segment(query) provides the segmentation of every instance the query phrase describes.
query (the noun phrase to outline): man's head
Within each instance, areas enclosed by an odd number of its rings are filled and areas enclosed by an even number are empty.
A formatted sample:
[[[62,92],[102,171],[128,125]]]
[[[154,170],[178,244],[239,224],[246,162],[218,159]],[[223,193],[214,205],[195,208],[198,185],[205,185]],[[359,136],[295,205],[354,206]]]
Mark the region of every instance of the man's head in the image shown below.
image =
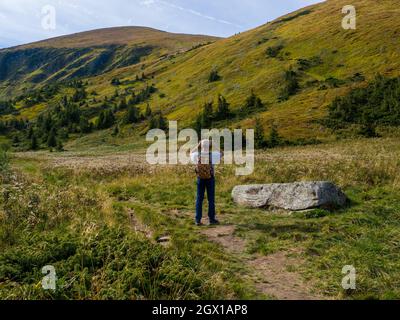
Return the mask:
[[[209,152],[211,148],[211,143],[209,139],[205,139],[200,142],[201,153],[202,152]]]

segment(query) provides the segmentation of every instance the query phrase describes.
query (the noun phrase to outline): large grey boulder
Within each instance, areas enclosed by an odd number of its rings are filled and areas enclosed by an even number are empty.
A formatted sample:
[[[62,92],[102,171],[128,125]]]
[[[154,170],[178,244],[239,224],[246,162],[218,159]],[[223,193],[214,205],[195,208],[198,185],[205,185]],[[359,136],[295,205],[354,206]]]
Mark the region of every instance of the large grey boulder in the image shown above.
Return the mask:
[[[280,208],[293,211],[297,211],[321,207],[324,208],[339,207],[346,204],[347,198],[343,192],[336,186],[333,183],[321,181],[322,182],[303,182],[276,184],[248,185],[235,186],[232,192],[232,197],[235,203],[252,208],[263,208],[265,207]]]

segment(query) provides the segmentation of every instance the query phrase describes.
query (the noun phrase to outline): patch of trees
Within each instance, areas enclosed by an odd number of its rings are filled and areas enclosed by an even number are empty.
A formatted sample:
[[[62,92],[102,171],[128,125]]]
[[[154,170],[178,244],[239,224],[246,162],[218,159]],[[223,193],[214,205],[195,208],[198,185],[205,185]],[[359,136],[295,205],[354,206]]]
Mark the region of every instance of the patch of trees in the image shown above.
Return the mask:
[[[149,121],[149,129],[156,129],[167,130],[167,121],[165,117],[163,116],[161,112],[158,112],[150,116]]]
[[[269,38],[264,37],[258,41],[257,44],[258,45],[260,45],[269,41]]]
[[[85,88],[83,87],[81,88],[77,88],[74,93],[72,97],[72,101],[75,102],[80,102],[86,99],[87,98],[87,94]]]
[[[254,129],[254,140],[255,149],[263,149],[279,147],[286,146],[296,146],[313,145],[321,143],[321,141],[317,139],[313,138],[301,138],[293,140],[288,140],[283,138],[279,133],[277,125],[273,123],[270,129],[268,135],[266,135],[262,124],[260,118],[256,118]]]
[[[203,110],[197,117],[195,122],[194,127],[199,133],[201,129],[208,129],[212,127],[215,123],[231,119],[235,117],[238,118],[243,118],[260,111],[265,111],[266,107],[260,98],[252,91],[250,95],[246,99],[243,105],[235,111],[231,110],[229,103],[224,96],[218,95],[216,107],[214,107],[214,101],[206,102],[203,106]]]
[[[151,86],[147,86],[143,89],[137,94],[136,94],[133,92],[129,100],[129,105],[136,105],[143,102],[147,101],[151,96],[151,95],[157,91],[156,87],[153,85],[149,85]]]
[[[265,111],[266,111],[266,108],[264,104],[260,98],[252,91],[250,95],[246,98],[244,105],[241,106],[238,111],[238,117],[243,118],[248,116],[256,112]]]
[[[81,80],[73,80],[66,82],[65,85],[72,88],[76,89],[80,89],[84,88],[87,83],[85,83]]]
[[[113,126],[116,120],[113,111],[110,109],[105,109],[107,110],[102,110],[99,115],[96,122],[96,128],[100,130],[105,129],[107,129]]]
[[[375,128],[379,125],[384,126],[400,126],[400,77],[394,78],[388,78],[378,75],[367,87],[354,89],[345,96],[336,98],[329,107],[329,113],[325,123],[333,129],[337,129],[345,127],[351,124],[356,124],[361,125],[361,129],[360,133],[366,136],[376,136]]]
[[[122,120],[122,124],[135,124],[142,123],[147,121],[148,125],[148,129],[158,129],[167,130],[167,120],[163,115],[161,111],[153,112],[148,103],[144,113],[141,113],[139,109],[134,105],[129,105],[125,114]]]
[[[301,71],[305,71],[309,69],[320,65],[323,63],[322,59],[318,56],[314,56],[312,57],[307,59],[301,58],[297,60],[298,70]]]
[[[277,57],[280,52],[281,52],[284,47],[283,45],[275,45],[277,46],[272,46],[267,48],[266,51],[267,56],[271,58],[273,58]]]
[[[200,113],[196,119],[194,127],[199,133],[203,129],[207,129],[212,127],[213,123],[216,122],[226,120],[231,118],[235,115],[230,109],[230,105],[227,101],[225,97],[219,94],[217,100],[217,106],[215,111],[214,108],[214,102],[209,102],[205,103],[203,107],[203,111]]]
[[[217,101],[217,109],[214,114],[214,119],[217,121],[225,120],[231,118],[233,114],[232,113],[230,110],[230,105],[225,98],[221,95],[219,95]]]
[[[64,96],[61,99],[58,105],[50,108],[38,116],[35,122],[22,124],[18,127],[14,129],[22,133],[22,138],[20,142],[31,150],[35,150],[43,146],[49,147],[50,149],[55,148],[58,150],[63,150],[62,140],[68,139],[68,133],[88,133],[93,130],[93,126],[89,121],[88,117],[84,114],[77,104],[73,102],[73,98],[69,99]]]
[[[5,121],[0,121],[0,133],[5,134],[11,131],[16,131],[23,130],[27,127],[28,121],[21,119],[12,118],[12,119]]]
[[[119,79],[117,78],[113,78],[111,81],[111,85],[115,86],[119,86],[121,83]]]
[[[297,93],[300,88],[298,79],[298,75],[296,71],[290,70],[289,70],[285,72],[284,81],[284,85],[279,95],[278,101],[284,101],[288,100],[291,96]]]
[[[334,77],[330,77],[326,78],[324,83],[327,87],[332,88],[338,88],[343,85],[346,84],[346,81],[339,79],[338,79]]]
[[[221,80],[222,77],[219,75],[218,71],[214,69],[214,70],[211,71],[208,77],[208,82],[210,83],[215,82]]]
[[[18,98],[18,100],[22,100],[23,101],[23,105],[25,108],[29,108],[35,105],[46,101],[52,98],[58,91],[58,87],[54,86],[50,87],[48,87],[28,93]]]
[[[144,119],[140,113],[140,112],[136,106],[129,106],[124,118],[124,123],[127,124],[131,124],[136,123]]]
[[[189,52],[197,49],[210,44],[213,43],[209,41],[209,42],[204,43],[200,43],[191,47],[191,48],[186,51]]]
[[[10,101],[0,101],[0,115],[4,115],[16,113],[17,111],[12,102]]]
[[[267,137],[265,137],[264,130],[260,119],[256,118],[254,129],[254,145],[255,149],[272,148],[279,147],[277,146],[283,145],[284,140],[281,137],[278,132],[277,128],[275,124],[273,124]]]

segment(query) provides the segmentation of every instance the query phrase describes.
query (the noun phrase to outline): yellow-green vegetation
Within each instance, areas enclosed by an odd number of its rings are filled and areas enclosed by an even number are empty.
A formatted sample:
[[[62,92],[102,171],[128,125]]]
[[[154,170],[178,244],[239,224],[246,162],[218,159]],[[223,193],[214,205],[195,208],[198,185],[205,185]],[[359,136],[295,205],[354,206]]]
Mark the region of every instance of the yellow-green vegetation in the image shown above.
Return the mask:
[[[156,72],[154,81],[158,89],[165,94],[166,98],[153,97],[151,105],[162,110],[167,110],[168,118],[190,123],[205,102],[216,99],[218,93],[223,94],[235,109],[240,107],[252,89],[269,105],[268,110],[260,115],[267,128],[274,122],[284,136],[297,138],[311,136],[324,139],[331,133],[313,121],[322,118],[326,113],[326,107],[336,96],[345,94],[350,87],[363,85],[363,83],[349,81],[337,88],[328,87],[323,90],[319,90],[327,78],[334,77],[341,80],[347,80],[360,72],[367,80],[371,80],[378,73],[390,76],[398,75],[399,65],[398,47],[395,34],[400,32],[400,13],[396,8],[395,1],[378,2],[369,0],[355,2],[357,13],[357,30],[343,30],[341,26],[342,17],[341,8],[348,3],[335,0],[322,3],[308,8],[310,12],[289,21],[279,22],[280,19],[255,29],[178,56],[172,61],[166,61],[147,67],[148,72]],[[278,104],[279,94],[284,84],[284,73],[291,68],[297,69],[300,59],[312,59],[319,56],[321,63],[301,72],[301,90],[287,101]],[[283,46],[277,58],[269,58],[265,50],[279,44]],[[213,69],[217,69],[221,77],[220,81],[210,83],[206,80]],[[255,122],[252,118],[241,121],[240,126],[250,126]],[[128,70],[120,75],[129,75]]]
[[[12,173],[3,176],[0,229],[1,243],[0,294],[2,298],[99,298],[143,299],[154,298],[267,298],[266,292],[260,292],[255,270],[243,261],[282,252],[294,251],[302,261],[288,270],[300,275],[306,281],[314,284],[313,290],[322,297],[338,299],[400,298],[399,250],[400,173],[400,145],[398,139],[378,139],[347,140],[323,145],[281,148],[257,153],[255,173],[246,177],[236,177],[232,166],[217,167],[217,214],[223,225],[234,225],[234,237],[244,243],[244,251],[231,251],[211,241],[203,232],[214,227],[199,228],[194,226],[195,175],[191,166],[153,167],[145,164],[143,153],[119,151],[104,156],[102,148],[86,153],[86,149],[66,154],[42,152],[18,153],[11,158]],[[316,210],[292,213],[239,208],[232,203],[230,192],[235,185],[249,183],[288,182],[302,180],[330,180],[341,186],[351,201],[346,208],[332,211]],[[48,263],[56,267],[60,285],[56,292],[43,291],[40,286],[41,267]],[[357,290],[344,290],[341,286],[343,265],[353,265],[357,271]],[[162,236],[171,237],[167,247],[155,242]]]
[[[111,74],[113,70],[141,63],[150,63],[210,42],[217,40],[217,37],[197,35],[175,34],[144,27],[117,27],[84,32],[6,49],[0,50],[0,99],[7,99],[11,96],[17,96],[23,94],[32,89],[39,88],[57,82],[107,73]]]
[[[152,82],[159,92],[138,106],[143,112],[148,102],[153,110],[160,110],[170,119],[179,120],[182,126],[192,125],[205,102],[216,101],[218,94],[224,95],[233,110],[241,108],[252,90],[263,100],[266,108],[244,119],[231,119],[225,125],[239,127],[250,127],[254,125],[256,116],[260,118],[266,131],[273,125],[277,127],[280,134],[288,139],[311,138],[330,140],[333,132],[317,122],[327,115],[327,107],[336,97],[345,95],[351,88],[363,86],[374,79],[377,73],[390,77],[398,76],[400,58],[398,50],[397,35],[400,31],[400,13],[394,0],[379,1],[359,0],[354,3],[357,10],[357,30],[343,30],[341,24],[344,15],[340,11],[347,3],[343,0],[330,0],[298,11],[254,29],[226,39],[174,35],[149,29],[122,28],[94,31],[28,45],[21,48],[61,48],[81,50],[85,45],[135,45],[139,43],[157,46],[162,49],[141,58],[139,62],[129,66],[121,67],[126,59],[122,53],[113,58],[115,63],[107,66],[100,75],[89,77],[87,91],[97,93],[97,102],[113,95],[116,89],[121,92],[127,89],[139,90]],[[292,70],[299,87],[282,100],[282,94],[288,84],[284,74]],[[145,82],[132,83],[136,76],[143,73],[148,76]],[[220,78],[210,82],[209,75],[216,70]],[[121,84],[117,86],[110,85],[113,78],[121,79]],[[9,89],[15,85],[19,86],[18,81],[4,87]],[[71,69],[60,79],[71,76]],[[30,118],[32,113],[25,110],[26,116]],[[184,48],[180,47],[180,43],[185,43]],[[94,103],[89,101],[89,108]]]
[[[397,39],[400,32],[400,11],[395,0],[359,0],[354,3],[357,10],[357,30],[345,30],[341,28],[343,0],[330,0],[298,11],[249,31],[224,39],[202,36],[178,35],[145,28],[118,28],[93,31],[0,51],[0,165],[1,181],[0,210],[0,299],[220,299],[280,298],[294,290],[299,298],[367,299],[400,298],[399,246],[400,232],[400,150],[398,120],[399,55]],[[233,166],[217,167],[217,211],[223,226],[199,228],[194,226],[195,175],[192,166],[149,166],[145,159],[146,144],[144,137],[149,128],[165,128],[167,119],[178,120],[179,128],[203,126],[213,121],[217,127],[256,128],[258,138],[270,131],[269,139],[258,139],[257,146],[278,148],[257,152],[254,174],[243,177],[235,176]],[[255,210],[235,206],[231,199],[232,188],[239,184],[304,181],[329,180],[340,186],[350,199],[348,207],[330,211],[318,209],[302,212]],[[41,289],[41,268],[46,265],[56,266],[58,279],[56,292]],[[297,262],[285,270],[265,272],[270,256],[292,254]],[[344,290],[341,285],[344,265],[354,265],[357,273],[357,290]],[[279,282],[280,271],[295,274],[295,284],[280,283],[286,290],[280,295],[265,284]],[[37,69],[27,62],[48,57],[56,60]],[[4,66],[19,51],[18,73]],[[372,139],[360,139],[360,131]]]

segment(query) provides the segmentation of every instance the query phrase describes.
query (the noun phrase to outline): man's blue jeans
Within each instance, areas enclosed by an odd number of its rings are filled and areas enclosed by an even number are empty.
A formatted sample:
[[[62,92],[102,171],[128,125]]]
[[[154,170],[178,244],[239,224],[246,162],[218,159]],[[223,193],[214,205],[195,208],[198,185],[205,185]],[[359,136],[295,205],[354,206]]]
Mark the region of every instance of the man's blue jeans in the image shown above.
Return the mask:
[[[202,218],[202,208],[205,194],[205,190],[207,190],[208,205],[208,214],[210,222],[215,221],[215,178],[213,177],[210,179],[203,179],[197,178],[197,188],[196,211],[196,222],[200,222]]]

